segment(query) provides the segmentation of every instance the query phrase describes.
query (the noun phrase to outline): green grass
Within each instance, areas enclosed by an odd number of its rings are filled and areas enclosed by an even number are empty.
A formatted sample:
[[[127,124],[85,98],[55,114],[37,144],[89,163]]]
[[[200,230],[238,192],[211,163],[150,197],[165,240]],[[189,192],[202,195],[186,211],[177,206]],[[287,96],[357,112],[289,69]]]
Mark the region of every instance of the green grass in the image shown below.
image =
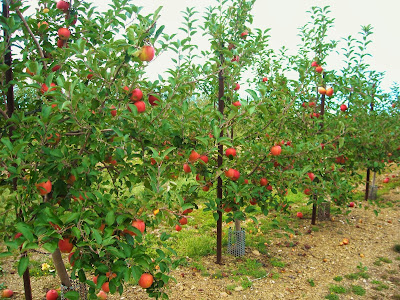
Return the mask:
[[[386,263],[392,263],[392,260],[389,259],[385,257],[378,257],[379,261]]]
[[[245,278],[241,281],[241,285],[243,289],[246,289],[251,287],[252,286],[252,282],[247,278]]]
[[[183,230],[179,232],[179,237],[173,241],[169,242],[179,256],[188,256],[192,258],[195,258],[208,255],[214,252],[215,238],[210,235],[199,235],[194,233],[194,231],[185,231]]]
[[[330,294],[329,293],[326,297],[325,295],[325,299],[332,300],[338,300],[340,299],[339,296],[333,293]]]
[[[342,286],[335,285],[331,285],[329,288],[329,291],[332,293],[339,294],[343,294],[347,292],[346,288]]]
[[[359,274],[357,273],[350,273],[352,274],[348,274],[344,276],[345,278],[351,280],[355,280],[359,278]]]
[[[308,282],[312,288],[313,287],[315,286],[315,283],[313,279],[308,279]]]
[[[360,286],[356,285],[352,285],[351,289],[353,293],[360,296],[364,296],[366,294],[366,290]]]
[[[232,273],[235,275],[243,275],[250,276],[255,278],[259,278],[265,276],[266,274],[267,273],[262,264],[253,259],[246,259],[244,262],[237,265],[237,270]]]
[[[283,268],[286,266],[286,263],[283,262],[276,258],[271,258],[270,262],[272,266],[276,267]]]
[[[381,291],[384,289],[389,289],[389,286],[385,284],[384,284],[380,281],[376,280],[374,280],[370,282],[376,286],[372,287],[374,290]]]
[[[343,280],[343,277],[341,276],[337,276],[333,278],[333,280],[339,282]]]

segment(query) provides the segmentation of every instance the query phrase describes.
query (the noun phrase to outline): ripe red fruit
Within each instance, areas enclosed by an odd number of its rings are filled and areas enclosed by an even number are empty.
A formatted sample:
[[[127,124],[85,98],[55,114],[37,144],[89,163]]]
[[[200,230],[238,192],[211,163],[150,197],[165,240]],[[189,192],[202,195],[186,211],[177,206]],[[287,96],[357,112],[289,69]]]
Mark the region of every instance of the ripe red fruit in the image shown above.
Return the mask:
[[[390,180],[389,176],[388,178],[387,176],[383,181],[383,183],[388,183]]]
[[[185,173],[190,173],[191,171],[191,169],[189,165],[185,163],[183,166],[183,169]]]
[[[323,95],[327,94],[326,93],[326,89],[323,87],[318,87],[318,93],[322,94]]]
[[[138,114],[139,113],[141,113],[145,111],[146,107],[144,102],[142,101],[138,101],[133,104],[137,107]]]
[[[263,82],[267,82],[268,80],[268,78],[267,77],[263,77],[262,80]]]
[[[227,206],[225,209],[223,204],[222,208],[223,207],[225,212],[229,212],[232,211],[232,207]]]
[[[241,107],[241,105],[240,101],[235,101],[237,102],[233,102],[232,104],[237,107]]]
[[[343,104],[340,106],[340,110],[344,112],[345,111],[347,110],[347,106],[344,104]]]
[[[244,182],[244,184],[249,184],[249,183],[248,179],[245,179]]]
[[[145,225],[144,221],[143,221],[139,219],[132,221],[132,226],[136,228],[143,234],[145,230]],[[130,232],[132,236],[136,236],[136,233]]]
[[[235,48],[236,47],[233,43],[229,43],[228,45],[228,49],[231,50]]]
[[[348,206],[350,207],[354,207],[355,205],[355,203],[354,202],[350,202]]]
[[[202,155],[198,158],[206,164],[207,163],[208,163],[209,160],[207,156],[206,155]]]
[[[51,192],[52,186],[52,185],[49,179],[48,181],[44,182],[43,182],[36,184],[36,187],[39,192],[42,196],[47,194]]]
[[[311,181],[313,181],[315,177],[314,173],[311,172],[307,173],[307,174]]]
[[[239,90],[240,88],[239,82],[238,84],[237,82],[234,88],[235,91]]]
[[[13,295],[13,291],[9,289],[4,289],[2,292],[2,298],[11,298]]]
[[[90,80],[94,75],[91,73],[90,72],[87,76],[87,80],[88,78]]]
[[[143,96],[143,93],[139,88],[135,88],[132,92],[130,99],[132,101],[137,102],[135,101],[139,101],[141,100]]]
[[[189,213],[193,212],[193,209],[189,208],[191,209],[187,209],[182,212],[183,215],[189,214]]]
[[[116,116],[117,112],[116,108],[113,104],[110,108],[111,110],[111,114],[114,118]]]
[[[61,66],[59,65],[55,65],[52,69],[53,72],[55,72],[61,68]]]
[[[323,68],[321,66],[317,66],[315,69],[316,72],[321,73],[323,72]]]
[[[93,281],[97,286],[98,277],[99,275],[93,277]]]
[[[97,298],[102,300],[106,300],[107,298],[107,293],[102,290],[101,289],[97,295]]]
[[[318,67],[318,63],[315,61],[314,60],[311,64],[312,67]]]
[[[57,291],[53,289],[51,290],[49,290],[46,294],[46,300],[57,300],[59,295]]]
[[[75,252],[71,252],[68,256],[68,259],[71,266],[73,267],[75,263],[75,260],[72,260],[72,256],[73,256]]]
[[[234,175],[231,179],[234,181],[237,181],[240,177],[240,172],[238,170],[234,170]]]
[[[228,158],[232,158],[236,156],[237,154],[235,149],[233,148],[228,148],[225,153]]]
[[[159,104],[157,103],[155,102],[160,102],[160,99],[156,97],[153,95],[149,95],[148,100],[151,106],[156,106]]]
[[[105,282],[105,284],[104,282],[101,288],[105,293],[108,293],[109,291],[109,282]]]
[[[69,253],[71,252],[73,248],[73,244],[71,243],[69,238],[64,238],[63,240],[59,240],[58,245],[59,248],[62,253]]]
[[[17,239],[22,236],[22,233],[17,233],[14,235],[14,239]]]
[[[49,24],[45,21],[41,22],[37,22],[39,23],[37,25],[39,30],[41,27],[41,26],[45,26],[42,28],[46,30],[47,29],[48,29]]]
[[[314,102],[309,102],[309,107],[315,107],[316,105],[316,103]]]
[[[68,11],[69,7],[69,3],[65,1],[62,0],[56,3],[58,4],[56,5],[57,9],[59,9],[66,13]]]
[[[260,181],[260,185],[263,186],[267,186],[268,182],[269,181],[265,178],[261,178]]]
[[[143,273],[140,278],[138,282],[139,285],[143,288],[149,288],[153,283],[153,276],[151,274],[147,273]]]
[[[296,216],[299,218],[302,218],[303,216],[303,214],[301,212],[297,212]]]
[[[277,145],[275,146],[273,146],[270,151],[271,151],[271,154],[275,156],[277,156],[281,154],[282,150],[281,146]]]
[[[183,217],[179,220],[179,223],[182,225],[186,225],[188,222],[187,218]]]
[[[152,46],[146,45],[144,46],[143,46],[139,55],[140,56],[138,56],[141,61],[145,61],[149,62],[154,58],[155,52],[154,48]]]
[[[250,201],[251,206],[252,205],[256,205],[257,204],[257,200],[254,198],[253,197]]]
[[[47,93],[49,89],[46,84],[42,84],[41,91],[42,94],[46,93],[46,91]],[[54,88],[51,88],[50,91],[52,91],[56,90],[55,86],[57,85],[53,83],[51,83],[50,86]]]
[[[304,194],[307,195],[311,195],[311,189],[307,188],[305,189],[304,190]]]
[[[270,191],[274,190],[272,189],[274,188],[270,185],[268,185],[266,189]]]
[[[327,89],[326,90],[326,95],[330,97],[331,96],[333,95],[334,91],[332,87],[331,87]]]
[[[196,152],[197,151],[192,150],[191,154],[189,156],[189,162],[193,162],[192,163],[196,161],[196,160],[200,158],[201,155]]]
[[[67,47],[67,42],[61,39],[60,38],[57,42],[57,47],[60,48]]]
[[[246,29],[245,31],[241,33],[241,38],[246,39],[247,35],[248,36],[249,33]]]
[[[178,232],[182,230],[182,227],[180,225],[176,225],[175,228],[177,232],[178,230]]]
[[[236,62],[234,61],[239,62],[239,56],[233,56],[233,59],[232,57],[231,62]]]
[[[68,40],[71,34],[69,30],[70,29],[64,28],[60,28],[58,31],[58,35],[61,40]]]

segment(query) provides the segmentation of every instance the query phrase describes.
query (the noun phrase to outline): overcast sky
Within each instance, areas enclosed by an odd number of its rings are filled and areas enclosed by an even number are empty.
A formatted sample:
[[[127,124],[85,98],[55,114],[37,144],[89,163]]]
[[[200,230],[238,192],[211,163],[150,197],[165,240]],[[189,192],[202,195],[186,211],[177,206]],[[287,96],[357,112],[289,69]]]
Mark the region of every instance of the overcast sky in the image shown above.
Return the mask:
[[[394,81],[400,82],[400,61],[399,57],[400,41],[397,34],[400,27],[400,0],[268,0],[257,0],[253,10],[254,18],[253,28],[271,28],[270,35],[270,44],[273,49],[277,49],[283,46],[289,47],[290,53],[295,53],[297,46],[300,42],[297,29],[311,20],[307,12],[313,6],[319,6],[323,7],[329,5],[331,9],[331,17],[335,18],[335,24],[328,34],[329,39],[338,39],[351,35],[356,37],[362,26],[370,24],[374,27],[372,38],[373,42],[369,47],[369,51],[372,55],[368,62],[374,70],[386,72],[383,86],[387,91]],[[160,6],[164,6],[161,12],[161,19],[158,25],[162,24],[166,26],[164,32],[171,34],[176,32],[182,21],[181,11],[186,7],[196,7],[196,10],[202,12],[204,8],[215,4],[217,0],[148,0],[144,1],[132,0],[135,5],[144,7],[141,13],[146,14],[151,13]],[[151,77],[161,70],[171,66],[168,54],[165,54],[157,59],[157,64],[150,64],[149,71]],[[327,62],[332,65],[327,65],[325,69],[340,69],[341,60],[333,56]],[[104,0],[100,1],[94,1],[96,6],[103,10],[107,9],[111,0]]]

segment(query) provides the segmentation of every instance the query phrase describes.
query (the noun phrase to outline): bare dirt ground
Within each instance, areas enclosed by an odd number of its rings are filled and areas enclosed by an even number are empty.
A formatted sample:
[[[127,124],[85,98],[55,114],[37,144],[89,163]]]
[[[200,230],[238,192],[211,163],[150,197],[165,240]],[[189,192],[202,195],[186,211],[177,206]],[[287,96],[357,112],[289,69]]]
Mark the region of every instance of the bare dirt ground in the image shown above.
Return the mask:
[[[247,247],[244,258],[236,258],[224,254],[223,265],[215,265],[215,256],[205,257],[198,263],[205,267],[202,271],[193,267],[190,261],[187,267],[181,267],[171,273],[178,281],[170,283],[166,291],[170,299],[281,299],[323,299],[331,293],[332,284],[346,288],[347,292],[337,295],[339,299],[400,299],[400,254],[393,250],[394,244],[400,244],[400,186],[383,196],[384,207],[361,207],[358,202],[349,214],[336,216],[331,220],[318,223],[318,230],[309,232],[311,228],[309,219],[302,219],[296,234],[289,239],[269,237],[274,241],[266,246],[266,255]],[[236,265],[249,257],[263,264],[267,272],[264,278],[249,278],[253,286],[244,289],[232,273]],[[4,274],[0,276],[0,283],[4,283],[15,292],[13,299],[24,299],[22,279],[18,275],[11,260],[1,260],[1,266]],[[43,299],[47,289],[60,287],[58,277],[48,276],[41,277],[31,277],[34,299]],[[108,299],[149,299],[146,294],[139,286],[126,285],[123,295],[110,295]],[[286,264],[283,268],[271,265],[271,257],[279,259]],[[365,295],[358,295],[352,290],[352,286],[360,286],[366,291]],[[339,245],[345,237],[349,240],[349,245]],[[337,283],[333,278],[339,276],[344,278]],[[374,209],[380,209],[378,217],[374,213]],[[349,275],[362,272],[364,276]]]

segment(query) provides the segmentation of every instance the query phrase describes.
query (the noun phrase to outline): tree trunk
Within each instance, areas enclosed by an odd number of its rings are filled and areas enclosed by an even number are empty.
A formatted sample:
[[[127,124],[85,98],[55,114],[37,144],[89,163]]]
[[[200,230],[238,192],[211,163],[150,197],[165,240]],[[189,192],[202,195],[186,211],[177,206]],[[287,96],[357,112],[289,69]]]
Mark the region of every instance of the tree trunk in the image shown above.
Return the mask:
[[[69,287],[73,286],[72,285],[68,274],[65,267],[59,248],[57,248],[52,254],[53,263],[54,263],[57,273],[61,281],[62,285]]]

